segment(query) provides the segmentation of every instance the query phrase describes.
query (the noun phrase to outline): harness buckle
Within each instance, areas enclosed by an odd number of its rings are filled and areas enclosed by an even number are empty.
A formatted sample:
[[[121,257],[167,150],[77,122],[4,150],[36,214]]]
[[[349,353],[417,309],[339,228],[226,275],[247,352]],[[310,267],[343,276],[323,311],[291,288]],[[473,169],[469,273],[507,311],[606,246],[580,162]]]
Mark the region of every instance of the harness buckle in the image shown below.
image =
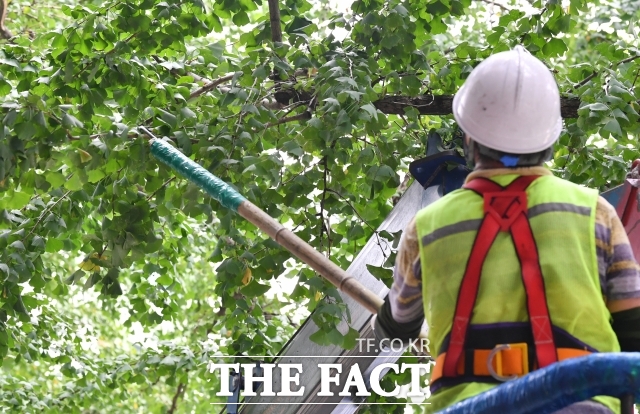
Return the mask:
[[[501,344],[494,347],[487,358],[487,368],[491,376],[497,380],[503,382],[516,379],[520,376],[529,373],[528,347],[527,343],[515,343],[513,344]],[[514,366],[512,359],[514,352],[510,353],[508,362],[504,356],[503,351],[515,351],[519,349],[521,369],[520,374],[515,373],[509,376],[505,375],[505,371],[509,371],[514,372]],[[494,370],[493,363],[495,358],[496,367]]]

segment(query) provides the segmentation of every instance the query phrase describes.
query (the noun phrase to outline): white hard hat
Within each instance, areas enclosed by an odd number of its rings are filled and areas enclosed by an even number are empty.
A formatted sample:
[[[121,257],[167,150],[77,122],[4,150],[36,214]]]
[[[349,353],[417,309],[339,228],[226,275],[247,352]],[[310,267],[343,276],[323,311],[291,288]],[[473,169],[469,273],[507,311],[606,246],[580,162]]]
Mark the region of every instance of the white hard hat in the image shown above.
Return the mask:
[[[551,146],[559,137],[562,127],[559,90],[551,72],[541,61],[531,55],[523,47],[518,45],[513,50],[494,54],[478,65],[472,72],[453,100],[453,115],[462,130],[470,136],[473,140],[490,148],[507,153],[524,154],[539,152]]]

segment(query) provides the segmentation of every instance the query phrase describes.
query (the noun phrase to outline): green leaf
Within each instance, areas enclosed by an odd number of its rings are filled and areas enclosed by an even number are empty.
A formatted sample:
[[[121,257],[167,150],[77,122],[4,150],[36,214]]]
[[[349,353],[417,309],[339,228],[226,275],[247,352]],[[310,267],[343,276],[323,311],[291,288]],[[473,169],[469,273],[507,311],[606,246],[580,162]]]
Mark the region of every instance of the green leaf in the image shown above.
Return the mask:
[[[545,43],[542,50],[545,55],[549,57],[561,56],[564,52],[568,50],[565,43],[562,39],[554,38]]]
[[[64,280],[67,285],[77,284],[85,275],[84,271],[80,269],[79,269],[74,272],[74,273]]]
[[[85,290],[89,289],[94,286],[103,279],[99,272],[93,272],[87,280],[83,286],[84,291]],[[81,269],[77,272],[82,272],[84,275],[84,273]]]
[[[37,131],[35,128],[34,124],[31,122],[26,122],[18,124],[15,125],[15,129],[18,133],[18,137],[22,140],[27,140],[31,138],[35,135]]]
[[[349,330],[345,336],[344,335],[342,347],[345,349],[354,349],[357,343],[357,340],[360,336],[358,331],[350,327],[349,326]]]
[[[167,274],[165,273],[156,280],[156,282],[164,286],[170,286],[173,282],[173,278]]]
[[[622,131],[618,122],[616,119],[610,119],[603,128],[603,130],[608,131],[615,135],[619,137],[622,137],[623,135]]]
[[[43,238],[39,236],[34,236],[34,237],[31,244],[32,246],[40,248],[45,248],[45,242]]]
[[[378,119],[378,115],[377,110],[373,104],[369,103],[367,104],[362,106],[361,109],[367,112],[371,117],[377,121]]]
[[[66,181],[66,179],[62,173],[55,171],[51,171],[53,172],[48,172],[45,174],[46,180],[50,183],[53,188],[57,188],[62,186]]]
[[[180,112],[183,118],[186,119],[197,118],[197,115],[190,109],[186,107],[184,107],[180,109]]]
[[[176,116],[162,109],[158,108],[157,110],[160,114],[160,118],[174,130],[177,126],[177,120]]]
[[[304,154],[304,150],[300,147],[298,143],[294,141],[288,141],[282,145],[282,149],[288,153],[294,155],[298,157],[302,156]]]
[[[504,32],[504,28],[502,31],[497,31],[488,36],[487,37],[487,43],[488,43],[493,46],[497,45],[500,40],[501,37]]]
[[[84,124],[75,117],[74,116],[67,113],[65,113],[62,118],[62,125],[66,128],[70,129],[77,128],[83,128]]]
[[[53,237],[51,237],[47,239],[47,240],[45,248],[45,251],[49,253],[55,253],[60,251],[64,248],[64,244],[62,240],[57,239]]]
[[[400,38],[398,35],[394,34],[388,34],[382,39],[381,44],[381,46],[388,49],[392,49],[400,43]]]
[[[25,250],[25,247],[22,241],[17,240],[15,241],[9,245],[9,247],[13,247],[14,249],[21,250]]]
[[[242,294],[248,297],[257,297],[262,295],[266,293],[271,287],[268,285],[261,284],[254,280],[240,290]]]
[[[310,335],[309,338],[311,341],[322,346],[326,346],[331,345],[331,343],[330,339],[327,334],[323,331],[322,330],[318,330],[318,331]]]
[[[12,196],[6,201],[5,208],[10,209],[20,209],[28,204],[31,198],[30,194],[22,192],[14,192]]]
[[[87,180],[91,183],[96,183],[106,176],[104,172],[100,170],[92,170],[87,173]]]
[[[393,277],[393,270],[391,269],[386,269],[381,267],[377,267],[369,264],[366,264],[367,268],[370,273],[375,277],[381,280],[387,280]]]
[[[11,86],[8,82],[3,79],[0,79],[0,97],[5,96],[11,92]]]
[[[250,21],[248,14],[243,11],[236,13],[233,17],[233,23],[237,26],[242,26],[247,24],[251,22]]]
[[[64,183],[64,187],[69,190],[74,191],[79,191],[82,187],[82,183],[80,179],[80,175],[78,174],[74,174],[69,180]]]
[[[609,110],[609,107],[607,105],[600,103],[596,103],[588,105],[585,107],[588,108],[592,111],[604,111]]]

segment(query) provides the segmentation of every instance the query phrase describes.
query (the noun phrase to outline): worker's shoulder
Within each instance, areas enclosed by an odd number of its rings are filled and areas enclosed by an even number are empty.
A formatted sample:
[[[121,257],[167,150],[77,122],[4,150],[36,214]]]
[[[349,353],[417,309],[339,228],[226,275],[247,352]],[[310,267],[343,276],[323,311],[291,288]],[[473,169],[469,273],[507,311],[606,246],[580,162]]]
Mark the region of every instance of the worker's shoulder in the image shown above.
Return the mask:
[[[597,199],[599,194],[597,189],[590,188],[552,175],[547,175],[537,179],[532,188],[534,189],[539,185],[547,187],[552,193],[559,194],[580,194],[588,197],[591,199]]]

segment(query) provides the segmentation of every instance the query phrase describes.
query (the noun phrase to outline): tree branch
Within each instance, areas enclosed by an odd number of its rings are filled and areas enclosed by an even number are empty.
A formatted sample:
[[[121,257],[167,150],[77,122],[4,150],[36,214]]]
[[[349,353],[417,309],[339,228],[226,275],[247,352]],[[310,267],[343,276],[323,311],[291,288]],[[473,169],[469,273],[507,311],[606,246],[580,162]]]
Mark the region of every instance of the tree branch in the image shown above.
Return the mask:
[[[325,206],[324,206],[326,198],[327,191],[328,173],[328,157],[325,155],[322,162],[323,168],[323,189],[320,204],[320,218],[321,224],[319,240],[322,247],[322,239],[324,234],[325,226],[325,218],[324,216]],[[329,229],[327,227],[327,237],[330,238],[328,233]],[[328,251],[330,254],[330,247]]]
[[[279,0],[268,0],[268,4],[269,10],[272,40],[275,44],[277,42],[282,43],[281,19],[280,20]]]
[[[628,58],[626,58],[618,62],[616,65],[617,66],[621,64],[627,63],[639,58],[640,58],[640,54],[638,55],[632,56]]]
[[[422,95],[411,97],[396,95],[385,95],[372,104],[383,113],[388,114],[404,115],[407,108],[416,108],[421,115],[450,115],[452,112],[452,107],[453,95]],[[305,92],[292,89],[283,89],[275,93],[276,100],[284,105],[289,105],[296,102],[312,99],[314,91]],[[563,118],[578,118],[577,111],[580,105],[580,98],[561,97],[561,112]],[[311,113],[313,105],[310,105],[309,112]]]
[[[148,196],[146,197],[146,201],[148,201],[156,195],[158,191],[159,191],[164,188],[166,188],[168,184],[169,184],[176,179],[176,176],[173,176],[164,182],[161,187]]]
[[[51,211],[53,208],[70,194],[71,190],[69,190],[61,196],[55,203],[49,207],[45,208],[38,218],[36,222],[29,232],[22,240],[23,242],[26,241],[40,223],[47,213]]]
[[[583,86],[596,76],[597,76],[598,72],[594,71],[591,74],[577,84],[572,87],[573,90],[576,90]]]
[[[184,383],[180,382],[176,391],[176,392],[173,397],[171,406],[167,412],[167,414],[173,414],[177,408],[177,402],[180,397],[184,392],[186,390],[186,386]]]
[[[388,114],[404,115],[407,108],[414,108],[422,115],[448,115],[452,113],[452,109],[453,95],[435,95],[411,97],[387,95],[374,102],[374,106],[382,112]],[[578,118],[577,111],[580,105],[580,98],[569,98],[563,97],[561,100],[561,113],[563,118]]]
[[[5,39],[11,39],[14,35],[6,28],[5,23],[6,16],[8,4],[7,6],[7,0],[0,0],[0,38]]]
[[[297,115],[289,117],[283,117],[276,121],[264,124],[264,129],[274,126],[286,123],[291,122],[302,120],[306,120],[311,118],[311,114],[309,111],[305,111]]]
[[[203,83],[208,83],[211,81],[199,75],[189,71],[186,71],[186,75],[191,76],[196,82]],[[154,55],[153,54],[152,58],[157,62],[155,63],[161,64],[166,62],[159,57],[160,56]],[[173,75],[177,77],[178,76],[182,76],[177,69],[170,69],[169,72]]]
[[[330,188],[326,190],[336,195],[350,206],[353,211],[363,223],[364,223],[375,232],[376,230],[373,226],[360,215],[352,203],[340,193]]]
[[[189,100],[193,99],[200,96],[205,93],[210,91],[214,89],[221,84],[232,80],[235,74],[231,74],[219,78],[215,80],[208,83],[202,87],[190,94]]]
[[[592,74],[591,74],[581,81],[572,87],[572,90],[576,90],[588,83],[588,82],[599,74],[599,72],[593,70]],[[622,60],[618,61],[620,62],[611,63],[609,66],[610,70],[611,69],[618,66],[622,64],[628,63],[636,59],[640,58],[640,54],[632,56],[631,56]]]

